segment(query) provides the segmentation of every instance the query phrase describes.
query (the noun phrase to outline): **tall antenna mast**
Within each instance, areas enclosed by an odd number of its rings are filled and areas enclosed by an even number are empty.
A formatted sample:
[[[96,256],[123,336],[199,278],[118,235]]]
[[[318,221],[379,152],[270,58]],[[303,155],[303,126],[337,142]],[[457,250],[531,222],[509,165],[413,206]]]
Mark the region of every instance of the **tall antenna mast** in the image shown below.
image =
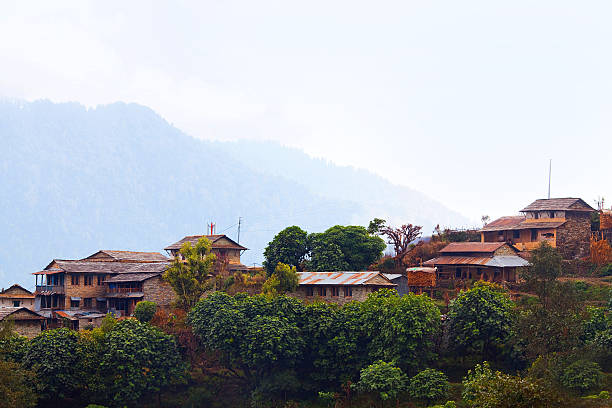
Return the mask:
[[[238,228],[237,241],[238,245],[240,241],[240,237],[241,221],[242,217],[239,217]]]
[[[549,164],[549,175],[548,192],[548,199],[550,199],[551,194],[551,175],[552,163],[552,159],[550,159]]]

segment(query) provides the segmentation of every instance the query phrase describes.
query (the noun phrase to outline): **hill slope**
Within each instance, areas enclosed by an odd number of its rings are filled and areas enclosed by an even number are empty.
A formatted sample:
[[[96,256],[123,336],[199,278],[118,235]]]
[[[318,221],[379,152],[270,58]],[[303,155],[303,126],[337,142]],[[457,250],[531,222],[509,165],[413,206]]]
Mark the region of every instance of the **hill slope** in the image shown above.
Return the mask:
[[[244,255],[244,263],[261,262],[263,248],[276,232],[288,225],[298,224],[311,231],[319,231],[338,223],[365,223],[374,216],[402,219],[426,225],[426,232],[435,223],[464,223],[463,218],[417,192],[393,185],[365,171],[339,167],[309,157],[301,152],[270,143],[216,143],[197,140],[176,129],[148,108],[139,105],[118,103],[87,110],[79,104],[56,104],[49,102],[1,101],[0,106],[0,134],[3,150],[0,174],[1,189],[0,202],[0,287],[16,281],[32,288],[33,280],[30,273],[41,269],[53,258],[80,258],[100,249],[159,250],[186,235],[204,233],[207,222],[216,221],[218,231],[236,238],[238,216],[244,217],[240,242],[250,248]]]

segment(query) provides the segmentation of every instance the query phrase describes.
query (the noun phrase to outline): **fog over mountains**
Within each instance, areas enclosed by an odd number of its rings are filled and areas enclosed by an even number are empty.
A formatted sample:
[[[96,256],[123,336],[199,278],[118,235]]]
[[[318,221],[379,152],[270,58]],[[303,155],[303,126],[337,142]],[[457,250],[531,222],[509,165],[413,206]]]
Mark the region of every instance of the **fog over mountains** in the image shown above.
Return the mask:
[[[205,233],[207,223],[215,221],[218,231],[236,239],[238,217],[243,217],[240,243],[251,249],[242,256],[245,264],[261,263],[263,248],[278,231],[289,225],[299,225],[310,232],[322,231],[335,224],[366,224],[376,216],[396,223],[411,222],[424,226],[424,233],[430,233],[435,224],[461,226],[469,223],[465,218],[414,190],[393,184],[365,170],[337,166],[323,160],[312,158],[300,151],[269,142],[211,142],[194,138],[175,128],[150,109],[139,105],[119,103],[88,109],[76,103],[6,101],[0,101],[0,135],[3,151],[0,166],[0,287],[16,282],[33,288],[32,272],[43,269],[53,258],[81,258],[101,249],[145,250],[157,251],[187,235]],[[384,160],[383,156],[373,153],[373,160]]]

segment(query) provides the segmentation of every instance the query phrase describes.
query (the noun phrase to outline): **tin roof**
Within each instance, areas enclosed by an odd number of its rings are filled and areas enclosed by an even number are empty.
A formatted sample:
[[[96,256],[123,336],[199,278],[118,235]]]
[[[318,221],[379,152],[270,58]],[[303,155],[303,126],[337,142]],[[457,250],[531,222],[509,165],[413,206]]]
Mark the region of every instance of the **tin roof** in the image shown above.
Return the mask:
[[[506,245],[505,242],[459,242],[455,243],[451,243],[445,247],[440,250],[440,253],[468,253],[466,252],[475,253],[492,253],[504,245]]]
[[[410,267],[405,270],[408,272],[421,272],[434,273],[438,270],[434,267]]]
[[[521,210],[521,212],[554,210],[575,211],[595,211],[592,207],[583,200],[579,198],[552,198],[550,199],[539,199],[533,202]]]
[[[391,274],[383,273],[382,275],[391,281],[394,281],[392,280],[400,278],[406,275],[398,274]]]
[[[187,236],[175,243],[168,246],[163,250],[178,250],[182,247],[184,243],[189,242],[194,246],[202,237],[205,237],[211,241],[213,249],[221,248],[232,249],[247,250],[247,248],[237,243],[230,238],[223,234],[216,234],[212,235],[201,235]],[[230,242],[228,243],[220,242],[224,238]]]
[[[354,272],[342,271],[337,272],[298,272],[300,285],[322,285],[367,286],[371,285],[380,286],[397,286],[388,280],[384,275],[377,271]],[[378,277],[378,282],[369,282]]]
[[[524,221],[526,217],[521,215],[522,216],[507,216],[501,217],[485,225],[480,231],[490,231],[507,230],[519,225],[520,223]]]
[[[479,257],[453,256],[441,256],[423,263],[426,265],[468,265],[494,267],[522,267],[530,265],[526,260],[518,256],[501,256]]]

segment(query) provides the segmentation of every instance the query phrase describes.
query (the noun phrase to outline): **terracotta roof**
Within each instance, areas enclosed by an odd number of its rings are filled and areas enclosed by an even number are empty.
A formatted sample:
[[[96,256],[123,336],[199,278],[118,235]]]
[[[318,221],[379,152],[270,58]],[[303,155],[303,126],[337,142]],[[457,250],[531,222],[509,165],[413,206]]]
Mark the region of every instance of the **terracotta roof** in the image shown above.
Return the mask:
[[[104,254],[113,259],[119,261],[128,261],[151,262],[162,262],[170,260],[165,256],[158,252],[148,252],[132,251],[110,250],[101,250],[83,259],[84,260],[88,260],[94,257],[99,254]]]
[[[504,242],[458,242],[456,243],[451,243],[442,249],[441,248],[440,253],[491,253],[495,251],[505,244]]]
[[[485,225],[480,231],[491,231],[506,230],[510,229],[515,226],[519,225],[521,222],[525,220],[525,216],[505,216],[497,219]]]
[[[526,260],[518,256],[497,256],[481,257],[459,256],[441,256],[425,262],[424,265],[469,265],[493,267],[517,267],[528,266],[529,264]]]
[[[1,307],[0,310],[0,321],[3,320],[14,313],[22,310],[27,312],[31,314],[31,319],[38,319],[36,320],[44,319],[44,317],[33,311],[24,307]]]
[[[521,212],[536,211],[554,210],[587,211],[595,211],[592,207],[583,200],[579,198],[553,198],[551,199],[539,199],[528,205],[528,206],[521,210]]]
[[[377,271],[354,272],[340,271],[338,272],[298,272],[300,285],[333,285],[354,286],[358,285],[363,286],[367,286],[371,285],[376,286],[397,286],[390,282],[384,275]],[[370,281],[377,276],[382,278],[385,282],[383,283],[370,283]]]
[[[221,248],[232,249],[247,250],[247,248],[242,246],[223,234],[216,234],[212,235],[201,235],[187,236],[175,243],[170,245],[163,249],[168,250],[178,250],[182,247],[185,242],[190,242],[193,246],[203,237],[205,237],[211,241],[213,249]],[[231,242],[229,243],[217,242],[224,238]]]

